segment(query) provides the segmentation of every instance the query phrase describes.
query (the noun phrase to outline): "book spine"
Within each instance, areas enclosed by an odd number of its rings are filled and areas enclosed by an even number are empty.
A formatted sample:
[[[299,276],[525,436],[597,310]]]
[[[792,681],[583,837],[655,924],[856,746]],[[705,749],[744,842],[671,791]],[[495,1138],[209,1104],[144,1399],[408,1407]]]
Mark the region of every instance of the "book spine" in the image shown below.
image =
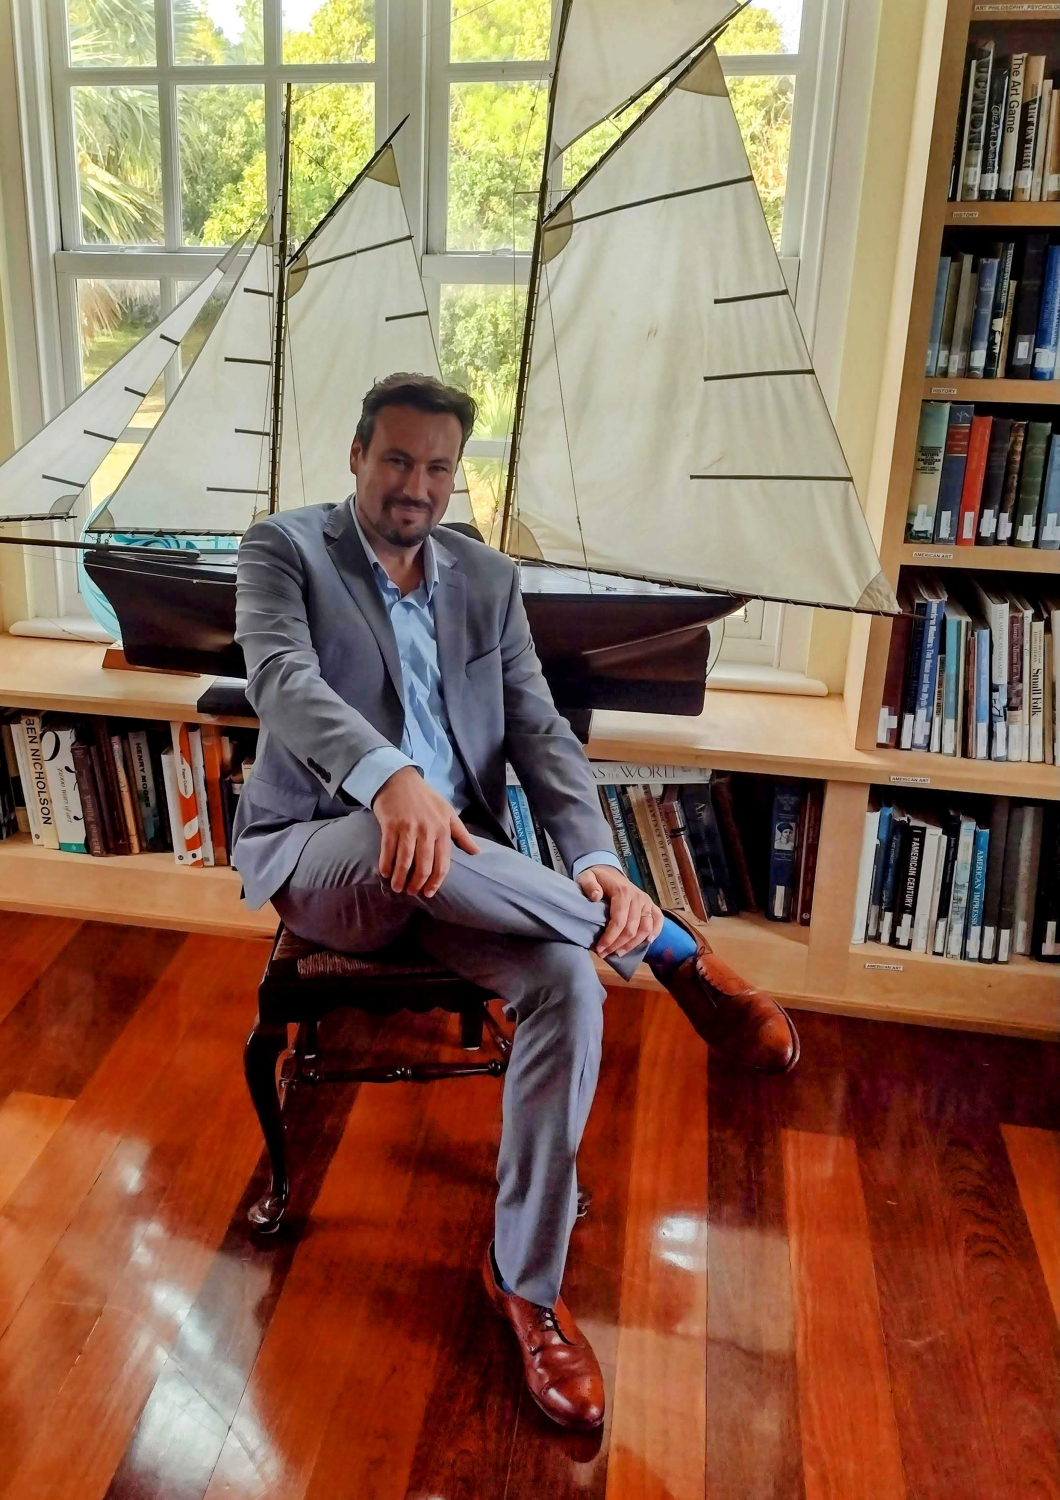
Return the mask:
[[[906,676],[906,666],[911,647],[912,619],[908,614],[895,616],[891,623],[891,634],[878,728],[877,741],[879,745],[894,748],[898,744],[903,704],[903,686]]]
[[[922,404],[913,481],[911,486],[906,531],[907,540],[932,541],[934,533],[950,409],[950,403],[926,402]]]
[[[851,938],[852,945],[862,945],[868,938],[868,921],[874,866],[877,855],[877,833],[880,821],[880,810],[871,808],[866,814],[855,895],[853,928]]]
[[[1000,258],[988,257],[981,260],[976,283],[972,313],[967,374],[969,378],[983,378],[987,360],[996,289],[1000,268]]]
[[[645,891],[656,905],[660,904],[659,889],[656,883],[654,871],[649,859],[631,797],[629,787],[619,786],[616,789],[632,851],[640,869],[643,887]]]
[[[985,482],[987,459],[992,431],[993,417],[975,416],[972,422],[965,473],[958,519],[956,543],[959,547],[975,545],[980,506]]]
[[[998,515],[996,541],[997,545],[1009,545],[1011,540],[1015,511],[1018,498],[1020,473],[1028,423],[1024,420],[1017,420],[1012,423],[1011,440],[1006,462],[1005,476]]]
[[[201,839],[202,861],[205,867],[214,867],[214,859],[212,833],[210,823],[205,774],[205,768],[200,725],[187,726],[198,823]]]
[[[1047,253],[1039,316],[1036,333],[1032,375],[1034,380],[1052,380],[1055,374],[1058,338],[1060,338],[1060,245],[1050,245]]]
[[[672,853],[688,905],[696,917],[702,921],[708,920],[708,913],[689,842],[687,824],[680,798],[680,789],[676,787],[667,787],[659,801],[660,815],[669,840]]]
[[[68,727],[52,728],[43,729],[41,742],[49,788],[54,809],[60,850],[77,853],[88,853],[85,839],[84,820],[72,757],[73,729]]]
[[[665,897],[665,906],[684,911],[690,911],[655,795],[649,786],[630,787],[630,796],[658,889]]]
[[[1024,619],[1021,611],[1011,607],[1008,625],[1008,686],[1006,708],[1007,756],[1008,761],[1020,761],[1026,758],[1023,752],[1024,664]]]
[[[1044,78],[1038,108],[1036,122],[1031,192],[1030,196],[1032,201],[1041,201],[1043,196],[1043,184],[1049,122],[1051,113],[1053,85],[1051,79]]]
[[[960,378],[965,376],[967,371],[976,283],[975,258],[971,253],[965,253],[960,256],[959,285],[956,310],[950,344],[948,371],[949,378]]]
[[[971,961],[978,961],[980,955],[987,861],[989,848],[989,829],[977,827],[974,839],[968,905],[968,915],[964,957]]]
[[[939,491],[934,540],[938,542],[956,542],[957,518],[959,513],[973,417],[972,405],[953,403],[950,410]]]
[[[145,843],[148,850],[157,851],[161,846],[157,791],[147,732],[144,728],[127,731],[127,741],[132,769],[132,788],[139,805]]]
[[[19,774],[22,783],[32,843],[41,847],[57,847],[57,837],[54,844],[46,842],[45,838],[38,793],[30,760],[24,726],[19,719],[15,719],[10,726]],[[46,781],[43,788],[46,794]]]
[[[800,925],[809,926],[812,918],[812,907],[819,848],[823,807],[824,787],[819,783],[812,783],[807,792],[804,837],[800,852],[800,874],[798,886],[798,921]]]
[[[1014,532],[1011,545],[1022,547],[1033,546],[1036,534],[1043,486],[1047,450],[1051,433],[1050,423],[1031,421],[1028,425],[1017,503],[1013,520]]]
[[[754,913],[759,909],[741,832],[736,818],[731,776],[730,772],[716,772],[713,778],[711,802],[715,815],[737,906],[743,910]]]
[[[1006,312],[1009,302],[1015,246],[1014,240],[1003,243],[991,317],[986,362],[984,373],[985,378],[996,378],[1002,366]]]
[[[529,837],[527,830],[522,803],[517,794],[517,788],[510,785],[507,789],[507,797],[511,816],[514,828],[516,841],[519,852],[528,858],[533,858]]]
[[[109,741],[113,759],[120,800],[120,810],[125,824],[130,846],[130,853],[135,855],[142,851],[133,804],[131,791],[126,773],[122,740],[120,735],[112,734]]]
[[[1030,762],[1043,763],[1045,758],[1045,627],[1044,620],[1032,618],[1030,629],[1030,700],[1028,758]]]
[[[915,824],[910,827],[908,838],[908,859],[902,874],[895,916],[894,947],[905,950],[912,950],[913,926],[920,879],[920,868],[926,831],[923,825]]]
[[[934,893],[941,838],[941,829],[927,826],[923,839],[911,935],[911,952],[926,953],[929,933],[931,903]]]
[[[613,829],[617,848],[631,882],[640,888],[644,888],[643,877],[631,844],[617,790],[613,785],[606,785],[601,789],[606,805],[610,823]]]
[[[75,741],[71,752],[82,809],[86,847],[89,854],[95,857],[104,857],[107,853],[90,746]]]
[[[889,804],[881,807],[874,837],[876,846],[873,855],[871,880],[866,925],[866,936],[868,940],[878,940],[880,933],[883,889],[886,870],[887,853],[892,825],[892,812]]]
[[[1008,64],[1000,63],[994,67],[991,79],[987,110],[986,131],[979,185],[979,198],[985,201],[994,201],[998,195],[1000,163],[1005,114],[1010,76],[1010,70]]]
[[[187,848],[184,838],[184,809],[177,765],[177,753],[171,745],[161,751],[162,780],[168,806],[174,861],[179,864],[188,865],[198,862],[194,856]]]
[[[1060,100],[1056,83],[1054,83],[1052,94],[1048,128],[1045,165],[1042,196],[1044,201],[1055,201],[1060,198]]]
[[[944,602],[931,600],[926,602],[923,611],[924,624],[922,649],[917,684],[911,749],[921,751],[929,750],[940,653],[940,629],[944,616]]]
[[[893,937],[899,875],[903,860],[903,855],[907,854],[909,825],[905,816],[892,816],[891,826],[887,844],[881,893],[879,939],[882,944],[890,944]]]
[[[715,809],[712,788],[694,786],[683,789],[681,795],[690,847],[705,900],[714,916],[736,915],[739,907],[735,889],[731,879],[724,845]]]
[[[1036,542],[1037,547],[1044,550],[1060,550],[1060,446],[1054,433],[1050,438],[1046,471],[1041,495],[1040,514],[1037,527]]]
[[[978,545],[994,545],[1012,428],[1011,419],[995,417],[992,422],[980,505],[976,539]]]
[[[229,854],[224,829],[224,820],[220,789],[221,770],[222,766],[220,736],[216,726],[204,725],[201,729],[201,736],[209,819],[215,866],[225,866],[229,865]]]
[[[1025,237],[1018,295],[1013,319],[1012,348],[1009,373],[1012,378],[1031,378],[1033,365],[1035,338],[1038,325],[1043,273],[1048,247],[1048,238],[1046,234],[1032,233]]]
[[[939,261],[925,369],[926,377],[931,378],[936,374],[949,279],[952,264],[949,256],[942,256]]]
[[[42,740],[42,720],[39,714],[23,714],[17,723],[24,743],[30,778],[27,788],[27,802],[34,805],[41,827],[41,847],[59,849],[59,839],[55,813],[47,775]]]
[[[958,839],[947,934],[947,956],[957,959],[963,956],[976,826],[973,819],[962,819]]]
[[[16,831],[32,835],[32,831],[29,819],[29,811],[25,796],[26,781],[23,775],[15,744],[10,716],[5,718],[2,727],[4,746],[4,756],[14,804]]]
[[[951,258],[939,345],[935,374],[944,377],[948,375],[950,355],[952,351],[958,299],[960,290],[962,262],[958,259]]]
[[[179,825],[184,856],[180,863],[201,864],[203,859],[202,837],[199,822],[188,726],[180,721],[170,721],[173,755],[171,767],[176,795],[177,825],[172,828],[175,845]],[[171,820],[174,804],[170,801]]]
[[[1010,821],[1010,805],[1007,797],[995,797],[991,811],[988,832],[988,842],[981,921],[981,936],[978,959],[981,963],[998,962],[998,937],[1000,926],[1002,898],[1002,886]]]
[[[976,47],[975,69],[971,84],[970,117],[960,199],[970,201],[978,200],[990,97],[994,46],[991,40]]]
[[[1044,77],[1044,58],[1039,55],[1029,55],[1025,75],[1018,160],[1013,195],[1013,201],[1031,201],[1036,134]]]
[[[1006,102],[999,171],[998,200],[1011,201],[1014,190],[1025,74],[1027,54],[1018,53],[1013,55],[1010,61],[1009,87]]]
[[[931,952],[942,957],[946,952],[950,911],[957,858],[960,827],[959,818],[952,818],[947,829],[947,841],[942,873]]]
[[[528,848],[530,858],[540,865],[544,863],[529,802],[525,791],[520,785],[512,789],[519,809],[521,824]]]
[[[774,788],[771,827],[767,918],[773,920],[786,922],[791,920],[794,890],[797,832],[802,793],[798,786],[778,781]]]

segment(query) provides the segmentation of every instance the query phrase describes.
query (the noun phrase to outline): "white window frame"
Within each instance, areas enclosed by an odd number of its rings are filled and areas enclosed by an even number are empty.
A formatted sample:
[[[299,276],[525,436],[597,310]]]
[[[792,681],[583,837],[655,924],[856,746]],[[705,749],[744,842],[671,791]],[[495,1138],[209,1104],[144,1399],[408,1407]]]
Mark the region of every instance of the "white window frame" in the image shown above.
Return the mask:
[[[409,114],[397,146],[407,204],[435,329],[444,284],[526,284],[530,254],[507,252],[449,252],[446,247],[449,86],[454,80],[545,80],[550,62],[453,62],[449,60],[449,0],[377,0],[375,62],[310,66],[282,64],[280,0],[266,0],[264,63],[235,67],[173,63],[166,0],[156,0],[158,53],[155,66],[96,70],[67,62],[65,0],[26,0],[14,11],[15,57],[30,250],[27,265],[36,349],[16,349],[25,430],[31,431],[81,388],[75,281],[80,276],[159,279],[162,314],[175,306],[177,281],[195,279],[216,259],[216,249],[180,246],[179,165],[176,134],[176,87],[182,83],[261,83],[265,89],[269,195],[275,192],[284,82],[374,82],[377,140]],[[782,73],[796,79],[780,259],[812,350],[831,201],[832,165],[850,0],[803,0],[798,53],[722,57],[727,77]],[[108,249],[81,244],[70,85],[142,82],[159,86],[165,239],[162,246]],[[721,663],[747,667],[753,675],[805,673],[811,612],[755,601],[726,627]],[[45,616],[76,610],[81,600],[70,584],[72,570],[53,557],[31,562],[34,607]],[[505,459],[509,448],[505,441],[472,439],[468,455]],[[128,429],[127,438],[142,441],[143,429]],[[167,371],[167,393],[177,376]]]

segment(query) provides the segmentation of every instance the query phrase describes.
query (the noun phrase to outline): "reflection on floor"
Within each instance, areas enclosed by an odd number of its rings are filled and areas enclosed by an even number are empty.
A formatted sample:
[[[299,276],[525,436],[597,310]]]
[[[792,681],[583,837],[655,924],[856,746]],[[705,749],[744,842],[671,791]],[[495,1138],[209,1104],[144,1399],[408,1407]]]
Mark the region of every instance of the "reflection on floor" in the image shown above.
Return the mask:
[[[362,1499],[505,1500],[605,1497],[609,1500],[1013,1499],[1060,1494],[1060,1047],[801,1014],[804,1059],[793,1078],[765,1082],[712,1062],[667,997],[617,988],[609,995],[603,1074],[580,1165],[593,1205],[575,1232],[565,1294],[604,1364],[610,1411],[601,1437],[569,1436],[551,1427],[524,1394],[514,1345],[483,1308],[476,1269],[490,1226],[500,1087],[494,1080],[334,1089],[296,1096],[288,1113],[297,1188],[285,1235],[255,1242],[244,1213],[262,1187],[261,1142],[239,1066],[266,945],[0,913],[0,1495],[6,1500]],[[426,1016],[373,1027],[359,1018],[327,1025],[323,1041],[384,1056],[458,1054],[447,1022]]]

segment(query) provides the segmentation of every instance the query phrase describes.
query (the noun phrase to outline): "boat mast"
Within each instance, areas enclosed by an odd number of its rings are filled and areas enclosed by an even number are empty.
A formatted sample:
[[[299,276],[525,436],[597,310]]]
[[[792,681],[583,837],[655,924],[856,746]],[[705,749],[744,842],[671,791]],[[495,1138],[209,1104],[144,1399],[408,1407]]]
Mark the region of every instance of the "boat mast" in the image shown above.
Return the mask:
[[[513,526],[514,492],[518,458],[518,449],[529,371],[529,359],[537,302],[537,288],[541,270],[544,220],[548,203],[548,189],[555,164],[550,161],[553,137],[557,79],[562,60],[564,40],[574,0],[563,0],[557,39],[556,65],[553,71],[549,95],[544,151],[533,247],[528,286],[506,487],[502,513],[501,536],[501,552],[508,552]]]
[[[276,269],[275,318],[275,345],[274,349],[268,514],[275,514],[279,507],[280,456],[286,331],[286,265],[288,250],[288,208],[290,177],[290,151],[292,86],[288,82],[286,89],[280,195],[278,208],[279,238]]]

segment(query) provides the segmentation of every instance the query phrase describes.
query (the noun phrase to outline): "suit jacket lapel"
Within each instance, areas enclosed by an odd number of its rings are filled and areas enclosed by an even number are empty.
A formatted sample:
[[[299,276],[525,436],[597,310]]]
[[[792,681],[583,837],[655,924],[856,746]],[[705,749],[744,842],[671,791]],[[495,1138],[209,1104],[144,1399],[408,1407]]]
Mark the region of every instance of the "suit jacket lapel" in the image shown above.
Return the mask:
[[[343,582],[371,628],[375,636],[403,715],[402,674],[396,641],[390,619],[373,576],[371,566],[357,533],[349,502],[336,506],[325,527],[325,537],[332,559]]]
[[[465,694],[467,651],[467,579],[453,555],[439,540],[435,532],[433,542],[438,569],[438,580],[433,599],[433,608],[439,668],[452,737],[473,790],[483,806],[487,805],[465,743],[464,726],[467,707]]]

